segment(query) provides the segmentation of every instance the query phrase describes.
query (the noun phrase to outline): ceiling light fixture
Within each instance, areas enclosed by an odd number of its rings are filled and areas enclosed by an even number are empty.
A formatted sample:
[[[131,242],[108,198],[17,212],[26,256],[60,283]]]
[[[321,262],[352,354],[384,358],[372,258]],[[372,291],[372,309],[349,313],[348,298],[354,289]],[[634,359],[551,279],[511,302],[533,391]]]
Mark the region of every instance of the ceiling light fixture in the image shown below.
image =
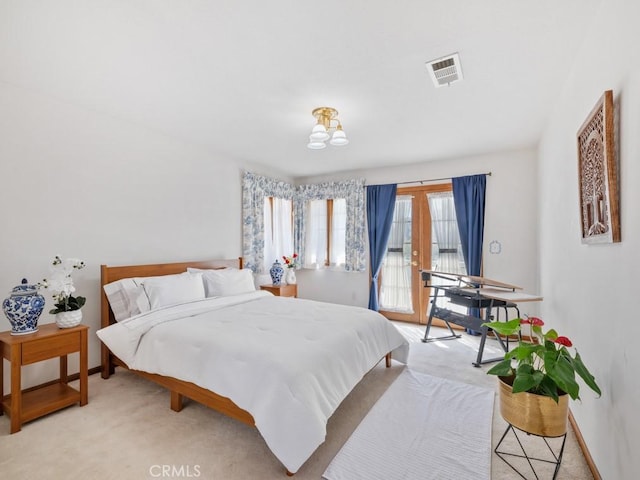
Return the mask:
[[[312,115],[317,119],[317,123],[313,128],[309,138],[308,148],[316,150],[325,148],[327,139],[332,146],[343,146],[348,144],[349,142],[340,122],[337,118],[338,112],[336,109],[329,107],[320,107],[312,110]],[[333,132],[331,136],[329,132]]]

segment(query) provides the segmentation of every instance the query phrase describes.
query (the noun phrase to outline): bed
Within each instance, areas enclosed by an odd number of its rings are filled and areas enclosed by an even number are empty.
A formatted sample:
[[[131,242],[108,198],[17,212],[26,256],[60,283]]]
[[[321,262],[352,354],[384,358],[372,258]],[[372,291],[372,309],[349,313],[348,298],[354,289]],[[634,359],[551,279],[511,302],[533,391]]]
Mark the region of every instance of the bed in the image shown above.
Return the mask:
[[[278,296],[248,287],[240,291],[218,281],[231,275],[245,277],[241,259],[147,265],[101,266],[101,329],[97,332],[102,344],[102,377],[107,379],[119,365],[170,390],[171,408],[179,412],[186,397],[257,428],[272,452],[292,476],[325,440],[327,420],[362,377],[382,359],[390,366],[391,357],[406,364],[408,344],[394,326],[378,313],[367,309]],[[128,310],[124,315],[113,293],[114,286],[133,280],[147,308]],[[198,289],[197,297],[177,300],[188,281],[190,292]],[[204,284],[201,292],[198,281]]]

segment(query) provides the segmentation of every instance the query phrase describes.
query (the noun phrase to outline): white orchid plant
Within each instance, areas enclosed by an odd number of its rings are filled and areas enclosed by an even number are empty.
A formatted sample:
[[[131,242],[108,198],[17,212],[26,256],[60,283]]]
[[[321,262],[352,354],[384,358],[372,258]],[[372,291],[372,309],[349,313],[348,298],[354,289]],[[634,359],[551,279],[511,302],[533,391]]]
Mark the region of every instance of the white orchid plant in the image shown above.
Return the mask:
[[[52,273],[48,279],[44,279],[39,285],[50,290],[55,302],[55,308],[49,311],[50,315],[68,311],[78,310],[84,306],[86,299],[85,297],[72,295],[75,291],[72,277],[72,273],[85,267],[84,261],[76,258],[70,258],[64,259],[56,255],[50,268]]]

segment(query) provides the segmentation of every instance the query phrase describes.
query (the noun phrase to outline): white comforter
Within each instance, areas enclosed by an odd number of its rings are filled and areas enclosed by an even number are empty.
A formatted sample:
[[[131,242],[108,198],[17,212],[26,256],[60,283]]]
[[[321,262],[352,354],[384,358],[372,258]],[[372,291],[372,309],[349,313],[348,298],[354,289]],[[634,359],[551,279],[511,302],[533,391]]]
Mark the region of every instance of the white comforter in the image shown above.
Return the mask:
[[[386,353],[393,351],[393,358],[406,364],[409,344],[391,323],[378,313],[366,309],[290,298],[276,297],[267,292],[258,291],[246,294],[204,300],[145,313],[98,331],[99,337],[129,368],[173,377],[191,382],[229,398],[241,408],[251,413],[260,432],[271,450],[290,472],[295,472],[325,439],[327,421],[341,402],[361,379]]]

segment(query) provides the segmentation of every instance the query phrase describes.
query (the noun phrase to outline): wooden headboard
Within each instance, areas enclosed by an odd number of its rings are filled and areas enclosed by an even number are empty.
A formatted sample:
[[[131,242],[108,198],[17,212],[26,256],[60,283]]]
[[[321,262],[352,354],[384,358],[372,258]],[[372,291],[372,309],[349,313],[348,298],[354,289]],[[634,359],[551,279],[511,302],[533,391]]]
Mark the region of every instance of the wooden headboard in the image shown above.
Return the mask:
[[[234,259],[226,259],[157,264],[118,266],[101,265],[101,328],[107,327],[116,322],[104,291],[103,286],[109,283],[126,278],[144,277],[166,275],[183,273],[189,268],[215,269],[228,268],[242,268],[243,264],[242,257]],[[112,355],[104,344],[102,344],[102,362],[103,376],[110,374],[105,372],[105,368],[111,373],[113,372]]]

